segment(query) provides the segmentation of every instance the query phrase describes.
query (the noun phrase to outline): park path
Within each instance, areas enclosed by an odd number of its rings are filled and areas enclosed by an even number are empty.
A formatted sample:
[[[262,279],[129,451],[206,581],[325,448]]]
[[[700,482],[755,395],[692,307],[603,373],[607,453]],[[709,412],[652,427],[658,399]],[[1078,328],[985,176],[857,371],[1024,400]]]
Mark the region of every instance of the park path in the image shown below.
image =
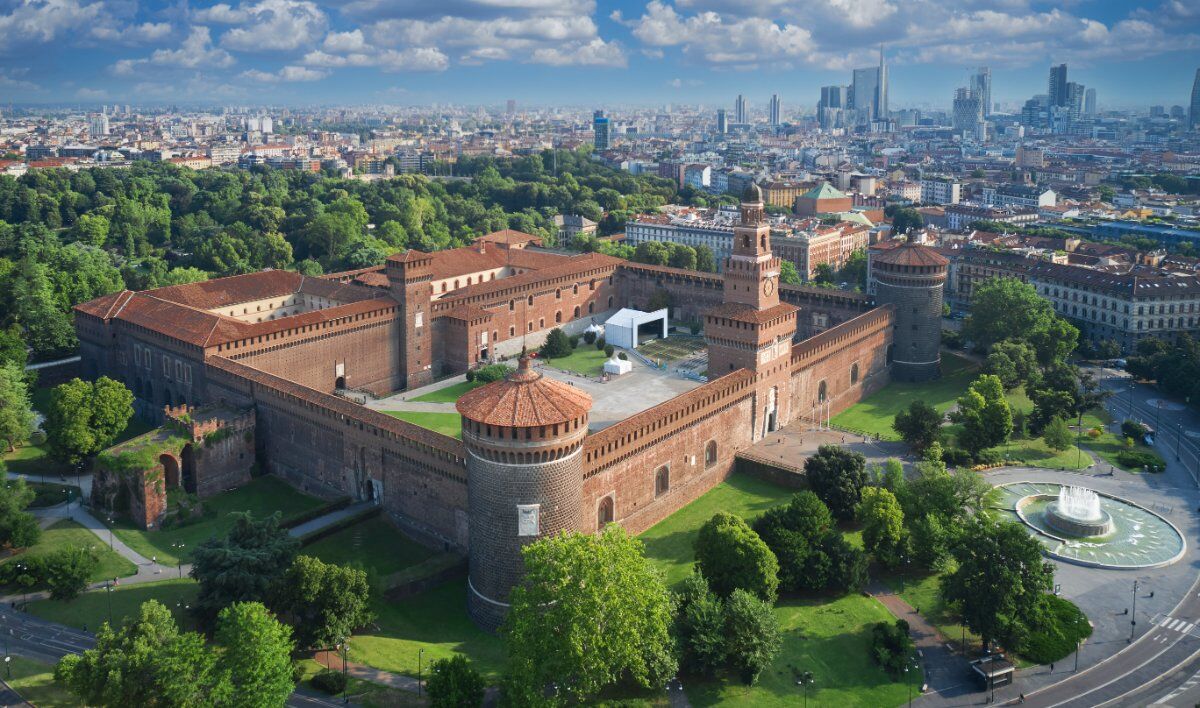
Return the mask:
[[[362,680],[414,693],[419,693],[419,688],[424,685],[424,682],[405,675],[385,671],[353,662],[344,661],[342,655],[335,651],[319,651],[313,656],[316,661],[327,668],[339,671],[345,671],[349,676]]]
[[[955,650],[951,642],[916,609],[880,581],[872,580],[867,592],[897,618],[905,620],[909,626],[910,634],[919,653],[924,674],[923,705],[931,705],[930,701],[941,704],[937,699],[961,699],[961,695],[977,690],[970,682],[970,669],[968,661]]]

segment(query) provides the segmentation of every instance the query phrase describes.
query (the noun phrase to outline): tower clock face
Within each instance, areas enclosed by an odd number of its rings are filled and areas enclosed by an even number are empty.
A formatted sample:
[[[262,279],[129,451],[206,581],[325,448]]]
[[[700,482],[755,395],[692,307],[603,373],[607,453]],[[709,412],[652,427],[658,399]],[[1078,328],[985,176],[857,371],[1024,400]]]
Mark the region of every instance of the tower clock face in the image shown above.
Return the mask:
[[[768,277],[763,284],[763,290],[765,294],[769,295],[773,293],[775,286],[773,278]]]

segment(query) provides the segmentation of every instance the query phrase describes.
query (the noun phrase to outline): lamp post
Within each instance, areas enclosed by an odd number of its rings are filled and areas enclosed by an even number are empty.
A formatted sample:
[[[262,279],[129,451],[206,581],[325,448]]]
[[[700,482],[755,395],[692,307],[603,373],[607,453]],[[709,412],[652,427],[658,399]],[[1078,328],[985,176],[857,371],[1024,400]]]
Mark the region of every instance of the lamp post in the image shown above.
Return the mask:
[[[343,638],[340,644],[342,652],[343,693],[343,703],[348,703],[348,680],[347,676],[348,646],[348,638]]]
[[[807,691],[808,685],[814,683],[814,677],[812,671],[805,671],[800,673],[797,682],[797,684],[802,686],[803,694],[804,707],[807,708]]]
[[[418,696],[420,696],[422,692],[422,665],[423,653],[424,649],[420,647],[418,657]]]
[[[110,551],[114,550],[113,527],[114,520],[111,516],[107,517],[107,521],[110,539]]]
[[[1075,654],[1075,658],[1074,671],[1077,672],[1079,663],[1079,655],[1083,641],[1081,638],[1077,643]]]
[[[108,618],[109,626],[112,627],[112,614],[111,595],[113,591],[113,587],[111,582],[106,585],[106,593],[108,612]]]
[[[1128,643],[1132,643],[1136,629],[1136,602],[1139,585],[1139,581],[1136,578],[1133,585],[1133,600],[1131,616],[1131,632]]]
[[[181,542],[171,543],[171,548],[175,550],[175,554],[177,558],[177,566],[180,580],[182,577],[182,557],[185,544]]]

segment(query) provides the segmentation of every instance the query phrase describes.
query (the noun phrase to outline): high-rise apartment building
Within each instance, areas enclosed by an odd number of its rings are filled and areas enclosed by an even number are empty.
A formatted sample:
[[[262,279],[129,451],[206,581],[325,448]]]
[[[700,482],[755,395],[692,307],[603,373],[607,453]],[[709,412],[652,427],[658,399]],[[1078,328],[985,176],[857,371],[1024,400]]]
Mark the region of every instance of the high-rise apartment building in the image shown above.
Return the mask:
[[[747,115],[747,106],[746,101],[743,95],[739,94],[736,99],[735,104],[735,124],[743,125],[748,122]]]
[[[770,100],[769,107],[769,124],[773,126],[777,126],[781,124],[780,115],[780,98],[778,94],[773,94]]]
[[[609,118],[605,116],[603,110],[595,110],[593,117],[594,149],[598,152],[608,150],[610,146],[611,128]]]
[[[1084,111],[1084,97],[1085,89],[1084,85],[1074,82],[1068,82],[1067,87],[1067,96],[1066,107],[1070,110],[1074,116],[1082,115]]]
[[[1084,95],[1084,108],[1083,113],[1088,116],[1093,116],[1097,114],[1096,97],[1096,88],[1086,88]]]
[[[716,132],[719,134],[728,134],[727,110],[723,108],[717,110],[716,125]]]
[[[1048,90],[1049,104],[1052,106],[1066,106],[1068,101],[1067,74],[1067,64],[1061,64],[1051,67],[1049,75]]]
[[[1193,84],[1190,101],[1189,120],[1189,126],[1194,129],[1200,127],[1200,68],[1197,68]]]
[[[105,112],[92,114],[89,118],[89,131],[90,135],[93,139],[102,136],[107,136],[110,131],[109,120]]]
[[[981,99],[973,93],[970,88],[958,88],[952,106],[953,126],[956,132],[960,134],[967,131],[974,132],[982,119]]]
[[[991,116],[993,106],[991,98],[991,81],[992,79],[989,67],[981,67],[971,76],[970,87],[971,94],[979,98],[981,111],[981,118],[986,119]]]

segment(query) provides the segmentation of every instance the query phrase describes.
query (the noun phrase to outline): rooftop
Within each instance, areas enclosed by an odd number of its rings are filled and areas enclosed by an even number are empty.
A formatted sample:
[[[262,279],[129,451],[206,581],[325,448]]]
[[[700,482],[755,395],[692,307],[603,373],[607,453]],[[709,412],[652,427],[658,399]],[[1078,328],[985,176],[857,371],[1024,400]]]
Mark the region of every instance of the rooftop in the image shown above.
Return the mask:
[[[558,424],[583,418],[591,408],[592,397],[580,389],[546,377],[542,373],[531,368],[529,358],[522,355],[518,368],[501,381],[494,382],[468,392],[458,399],[455,407],[463,417],[483,424],[505,427],[528,427]]]

